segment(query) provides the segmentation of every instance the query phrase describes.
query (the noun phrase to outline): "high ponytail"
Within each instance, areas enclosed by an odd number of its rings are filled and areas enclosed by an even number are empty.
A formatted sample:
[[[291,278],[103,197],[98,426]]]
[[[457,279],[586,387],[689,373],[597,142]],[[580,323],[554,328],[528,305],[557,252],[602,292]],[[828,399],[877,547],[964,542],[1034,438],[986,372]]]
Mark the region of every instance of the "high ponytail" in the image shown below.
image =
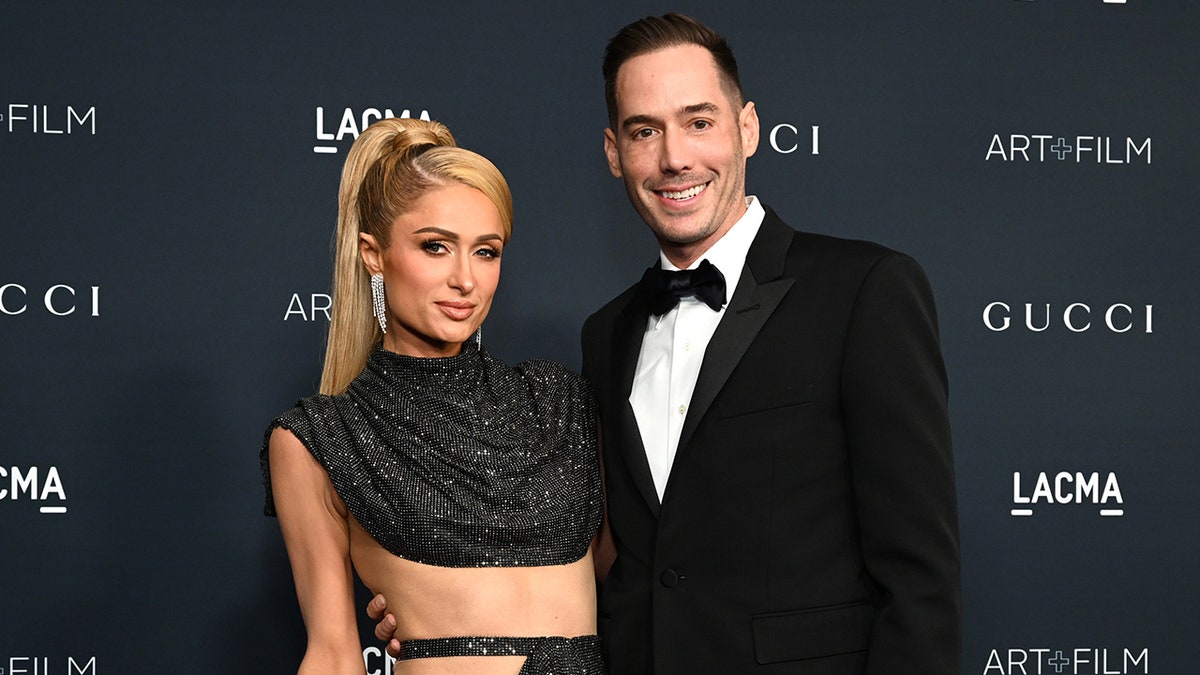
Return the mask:
[[[476,153],[457,147],[451,132],[441,123],[411,119],[391,118],[372,123],[355,141],[345,161],[339,188],[337,229],[335,237],[332,313],[320,393],[334,395],[342,393],[364,368],[373,345],[381,339],[381,330],[372,315],[368,274],[360,255],[359,233],[371,234],[383,248],[388,248],[392,223],[430,189],[452,183],[461,183],[480,190],[493,202],[502,217],[504,241],[510,236],[512,221],[511,193],[501,173],[491,162]]]

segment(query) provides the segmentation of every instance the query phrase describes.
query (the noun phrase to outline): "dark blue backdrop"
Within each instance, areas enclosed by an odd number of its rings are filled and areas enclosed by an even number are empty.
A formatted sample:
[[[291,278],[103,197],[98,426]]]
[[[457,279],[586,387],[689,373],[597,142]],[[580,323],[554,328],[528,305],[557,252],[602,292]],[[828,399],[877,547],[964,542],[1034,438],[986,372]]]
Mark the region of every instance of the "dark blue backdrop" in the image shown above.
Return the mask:
[[[949,371],[961,508],[966,610],[964,674],[1193,672],[1200,586],[1198,415],[1198,135],[1200,5],[1180,0],[1112,2],[1098,0],[728,3],[698,0],[684,7],[625,1],[589,4],[457,2],[424,4],[210,3],[204,8],[145,3],[20,3],[3,9],[0,72],[0,673],[292,673],[303,651],[303,633],[277,525],[262,516],[257,452],[265,422],[316,387],[322,351],[331,238],[339,167],[365,116],[427,114],[449,124],[461,143],[492,158],[511,180],[518,212],[500,293],[484,334],[491,350],[512,362],[538,355],[578,366],[578,330],[584,316],[634,280],[655,255],[654,244],[602,160],[601,48],[618,27],[647,14],[684,10],[726,33],[740,57],[746,93],[757,102],[764,139],[749,168],[749,190],[799,228],[883,242],[922,261],[937,293]]]

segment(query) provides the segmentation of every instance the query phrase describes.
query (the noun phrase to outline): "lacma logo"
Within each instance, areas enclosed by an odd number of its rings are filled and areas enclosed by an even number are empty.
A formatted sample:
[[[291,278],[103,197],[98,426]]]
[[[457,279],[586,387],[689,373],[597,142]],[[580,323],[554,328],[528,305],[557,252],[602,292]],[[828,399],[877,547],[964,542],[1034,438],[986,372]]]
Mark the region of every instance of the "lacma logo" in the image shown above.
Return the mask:
[[[1103,517],[1119,517],[1124,515],[1123,499],[1116,473],[1109,472],[1102,478],[1099,472],[1090,473],[1061,471],[1051,476],[1045,472],[1038,473],[1031,483],[1018,472],[1013,473],[1013,505],[1011,515],[1017,517],[1033,516],[1036,508],[1070,504],[1099,506],[1099,514]]]
[[[9,103],[0,114],[0,123],[8,133],[21,132],[51,135],[84,133],[96,135],[96,108],[92,106],[85,109],[77,109],[72,106],[61,107],[37,104],[19,103]]]
[[[313,153],[324,154],[336,154],[339,147],[329,142],[340,142],[347,138],[351,140],[357,139],[361,132],[374,122],[383,119],[396,117],[403,118],[412,118],[411,109],[403,109],[398,116],[390,109],[380,110],[376,108],[368,108],[357,114],[353,108],[346,107],[340,115],[340,121],[336,123],[336,132],[333,121],[327,118],[324,107],[316,107],[316,138],[318,143],[313,148]],[[421,110],[417,117],[428,122],[431,118],[427,110]]]
[[[37,467],[0,467],[0,500],[43,502],[51,501],[53,503],[40,505],[39,512],[45,514],[61,514],[67,512],[65,491],[59,472],[54,465],[45,470],[41,470]]]
[[[1073,136],[1050,134],[1011,134],[1006,136],[997,133],[992,136],[984,161],[1019,162],[1075,161],[1073,163],[1116,164],[1124,165],[1138,163],[1150,164],[1152,160],[1152,139],[1148,137],[1139,141],[1132,137],[1121,138],[1117,137],[1081,135]]]
[[[1149,651],[1146,647],[1139,650],[1124,649],[1091,648],[1057,649],[1035,648],[1033,649],[992,649],[982,675],[1149,675]]]

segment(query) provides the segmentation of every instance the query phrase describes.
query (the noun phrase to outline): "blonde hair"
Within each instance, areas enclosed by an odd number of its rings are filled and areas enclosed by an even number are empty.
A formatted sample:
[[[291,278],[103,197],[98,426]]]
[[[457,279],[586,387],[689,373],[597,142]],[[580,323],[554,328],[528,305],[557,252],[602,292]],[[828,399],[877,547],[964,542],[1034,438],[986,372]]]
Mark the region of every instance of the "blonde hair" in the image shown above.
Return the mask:
[[[512,204],[510,189],[499,170],[486,158],[457,146],[449,130],[439,122],[395,118],[380,120],[363,131],[351,148],[344,165],[339,190],[331,318],[320,393],[334,395],[344,392],[365,366],[371,350],[381,337],[380,327],[372,315],[368,273],[360,255],[359,233],[371,234],[383,249],[389,245],[392,224],[429,190],[456,182],[482,191],[496,207],[501,217],[505,243],[511,234]]]

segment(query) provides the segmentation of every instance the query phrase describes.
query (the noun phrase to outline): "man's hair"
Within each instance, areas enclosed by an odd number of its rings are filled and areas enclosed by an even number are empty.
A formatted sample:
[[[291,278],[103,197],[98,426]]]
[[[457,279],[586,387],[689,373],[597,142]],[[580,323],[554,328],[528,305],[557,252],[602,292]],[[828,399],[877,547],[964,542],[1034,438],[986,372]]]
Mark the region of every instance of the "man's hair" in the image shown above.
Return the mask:
[[[742,93],[736,60],[731,49],[725,39],[715,31],[692,18],[676,13],[669,13],[660,17],[654,16],[643,18],[624,27],[609,41],[605,50],[602,68],[605,84],[605,95],[610,124],[615,127],[617,112],[615,89],[617,75],[621,66],[632,58],[676,46],[696,45],[704,48],[711,54],[718,69],[722,85],[730,99],[740,106],[742,102]]]

